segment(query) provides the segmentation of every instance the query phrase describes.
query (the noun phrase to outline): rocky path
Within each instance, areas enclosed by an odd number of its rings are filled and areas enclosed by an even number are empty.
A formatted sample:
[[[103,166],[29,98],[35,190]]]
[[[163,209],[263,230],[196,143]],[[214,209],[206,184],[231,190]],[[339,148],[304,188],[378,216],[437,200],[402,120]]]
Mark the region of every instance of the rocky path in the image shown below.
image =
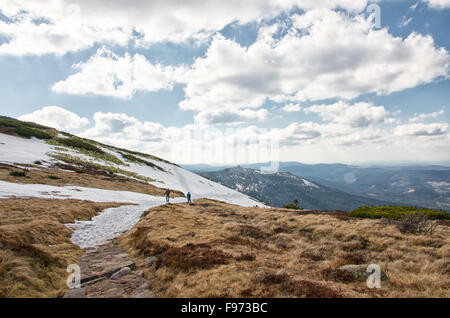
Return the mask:
[[[142,271],[136,269],[136,265],[131,259],[127,251],[118,245],[115,240],[110,243],[89,249],[79,258],[79,264],[81,271],[81,288],[68,290],[65,294],[63,298],[151,298],[155,297],[154,293],[150,290],[150,286],[148,282],[143,276]]]

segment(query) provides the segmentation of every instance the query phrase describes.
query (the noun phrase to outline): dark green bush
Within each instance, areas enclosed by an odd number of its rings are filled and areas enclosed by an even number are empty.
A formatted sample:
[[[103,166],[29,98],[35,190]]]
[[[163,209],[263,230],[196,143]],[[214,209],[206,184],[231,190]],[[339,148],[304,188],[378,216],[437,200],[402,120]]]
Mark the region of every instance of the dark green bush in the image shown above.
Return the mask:
[[[157,165],[153,163],[140,158],[132,155],[131,154],[121,153],[123,152],[119,153],[128,161],[147,165],[147,166],[151,167],[164,171],[164,169]]]
[[[52,175],[49,175],[48,178],[51,179],[56,180],[60,179],[60,177]]]
[[[14,170],[9,173],[11,175],[9,176],[21,177],[25,177],[27,174],[27,170],[24,169],[23,171],[18,171]]]
[[[50,139],[53,137],[48,133],[44,132],[44,131],[24,126],[20,126],[15,129],[15,132],[20,136],[28,138],[35,137],[39,139]]]
[[[398,220],[403,219],[405,216],[413,214],[416,215],[425,215],[431,219],[450,219],[450,215],[443,210],[436,210],[425,208],[412,207],[402,206],[362,206],[352,211],[349,215],[350,217],[369,218],[376,219],[385,218],[389,219]]]
[[[297,200],[293,200],[293,202],[282,206],[284,208],[291,209],[295,209],[299,210],[303,209],[299,207],[299,201]]]
[[[26,122],[20,121],[16,119],[3,116],[0,116],[0,126],[6,127],[10,127],[15,128],[15,132],[19,135],[23,137],[29,138],[34,137],[41,139],[49,139],[53,137],[50,134],[44,131],[50,128],[45,126],[30,122]]]
[[[92,151],[100,154],[104,154],[105,152],[99,148],[93,145],[78,138],[56,138],[56,140],[59,144],[64,145],[70,147],[83,149],[88,151]]]
[[[12,118],[1,116],[0,117],[0,126],[7,127],[13,127],[15,128],[20,126],[20,122],[19,121]]]
[[[12,118],[4,116],[0,116],[0,126],[17,128],[18,127],[27,127],[41,129],[48,129],[50,128],[39,124],[38,124],[31,122],[26,122],[22,121]]]

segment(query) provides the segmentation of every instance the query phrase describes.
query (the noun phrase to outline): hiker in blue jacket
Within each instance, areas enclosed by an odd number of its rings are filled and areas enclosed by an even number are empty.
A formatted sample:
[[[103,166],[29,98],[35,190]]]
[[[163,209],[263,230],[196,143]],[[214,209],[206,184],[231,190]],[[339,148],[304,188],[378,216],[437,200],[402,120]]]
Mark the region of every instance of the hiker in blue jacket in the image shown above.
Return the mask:
[[[188,205],[189,204],[193,203],[191,201],[191,195],[189,191],[186,195]]]

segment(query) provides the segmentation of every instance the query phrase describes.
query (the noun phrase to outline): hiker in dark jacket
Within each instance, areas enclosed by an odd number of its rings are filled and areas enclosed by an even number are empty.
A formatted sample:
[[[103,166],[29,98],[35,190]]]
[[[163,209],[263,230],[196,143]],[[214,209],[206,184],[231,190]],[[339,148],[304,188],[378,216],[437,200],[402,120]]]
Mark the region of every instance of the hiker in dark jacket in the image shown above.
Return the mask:
[[[170,194],[171,191],[168,187],[165,192],[166,200],[167,204],[169,202]]]
[[[193,203],[191,201],[191,195],[189,191],[186,195],[188,205],[189,204]]]

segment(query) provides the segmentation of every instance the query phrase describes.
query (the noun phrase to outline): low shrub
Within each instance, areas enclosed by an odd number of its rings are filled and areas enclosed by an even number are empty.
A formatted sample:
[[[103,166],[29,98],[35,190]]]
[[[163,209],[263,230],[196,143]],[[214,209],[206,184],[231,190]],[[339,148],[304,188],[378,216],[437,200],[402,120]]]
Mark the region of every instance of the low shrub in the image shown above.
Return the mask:
[[[359,235],[356,236],[350,240],[343,243],[342,244],[342,250],[348,252],[353,252],[367,249],[369,245],[369,241],[365,238]]]
[[[140,175],[131,171],[124,170],[117,167],[108,165],[109,166],[99,164],[94,162],[83,160],[77,157],[68,154],[64,154],[46,153],[50,156],[55,159],[63,161],[70,164],[75,164],[79,165],[83,167],[90,167],[106,171],[110,173],[116,174],[120,174],[124,175],[143,181],[148,182],[152,182],[157,180],[144,176]],[[82,171],[76,170],[79,174],[87,171]]]
[[[61,152],[68,150],[59,146],[65,146],[75,150],[94,159],[112,163],[119,165],[129,166],[114,155],[109,153],[105,152],[96,146],[82,140],[74,137],[69,141],[62,142],[62,140],[70,140],[69,138],[65,139],[66,138],[61,138],[49,140],[46,143],[56,146],[55,149]]]
[[[235,260],[240,261],[253,261],[257,258],[256,257],[254,254],[250,253],[243,253],[239,255],[234,257]]]
[[[94,153],[104,154],[105,152],[99,148],[94,145],[84,141],[79,138],[73,137],[71,138],[57,138],[54,140],[57,144],[73,148],[83,149],[89,151],[96,152]]]
[[[157,257],[156,268],[163,266],[176,270],[187,272],[200,269],[210,269],[217,265],[228,264],[228,260],[232,258],[231,254],[226,253],[221,250],[212,249],[208,244],[193,244],[189,243],[181,247],[171,247]]]
[[[263,239],[267,237],[267,234],[262,231],[257,227],[248,225],[241,225],[239,228],[239,233],[240,235],[250,237],[256,239]]]
[[[337,268],[329,266],[321,270],[320,273],[324,280],[328,280],[337,282],[348,283],[354,281],[354,277],[352,273],[345,271],[340,270]]]
[[[341,260],[339,261],[342,262],[342,265],[351,264],[358,264],[356,265],[364,264],[367,262],[368,256],[367,258],[367,253],[360,251],[357,251],[353,252],[348,252],[343,255]]]
[[[10,171],[9,175],[11,176],[20,177],[25,177],[27,174],[28,171],[29,170],[25,169],[21,171],[14,170]]]
[[[437,227],[438,223],[432,220],[426,215],[420,215],[410,214],[412,215],[407,215],[400,220],[396,221],[393,221],[394,225],[403,233],[416,234],[421,234],[432,235]]]
[[[136,163],[140,164],[144,164],[150,167],[158,169],[162,171],[164,171],[164,169],[157,165],[153,163],[140,158],[132,155],[130,154],[123,153],[121,152],[122,157],[124,157],[127,161]]]
[[[299,207],[299,201],[297,200],[293,200],[293,202],[282,206],[283,208],[299,210],[301,210],[303,209]]]
[[[440,220],[450,219],[450,214],[449,214],[443,210],[437,210],[425,208],[412,207],[400,206],[362,206],[352,211],[349,215],[350,217],[365,218],[377,219],[382,218],[397,220],[403,219],[407,215],[425,215],[431,219],[442,219]]]
[[[52,175],[49,175],[48,178],[53,180],[57,180],[61,178],[60,177]]]
[[[326,254],[323,253],[323,251],[315,249],[305,249],[299,254],[300,258],[304,258],[309,259],[316,262],[319,261],[321,261],[325,259]]]
[[[268,273],[261,276],[260,281],[262,283],[266,285],[269,285],[280,284],[289,280],[290,278],[290,276],[286,273]]]
[[[20,126],[15,129],[15,132],[19,135],[23,137],[28,138],[35,137],[39,139],[51,139],[52,137],[53,136],[48,133],[34,128],[24,127],[26,126]]]

